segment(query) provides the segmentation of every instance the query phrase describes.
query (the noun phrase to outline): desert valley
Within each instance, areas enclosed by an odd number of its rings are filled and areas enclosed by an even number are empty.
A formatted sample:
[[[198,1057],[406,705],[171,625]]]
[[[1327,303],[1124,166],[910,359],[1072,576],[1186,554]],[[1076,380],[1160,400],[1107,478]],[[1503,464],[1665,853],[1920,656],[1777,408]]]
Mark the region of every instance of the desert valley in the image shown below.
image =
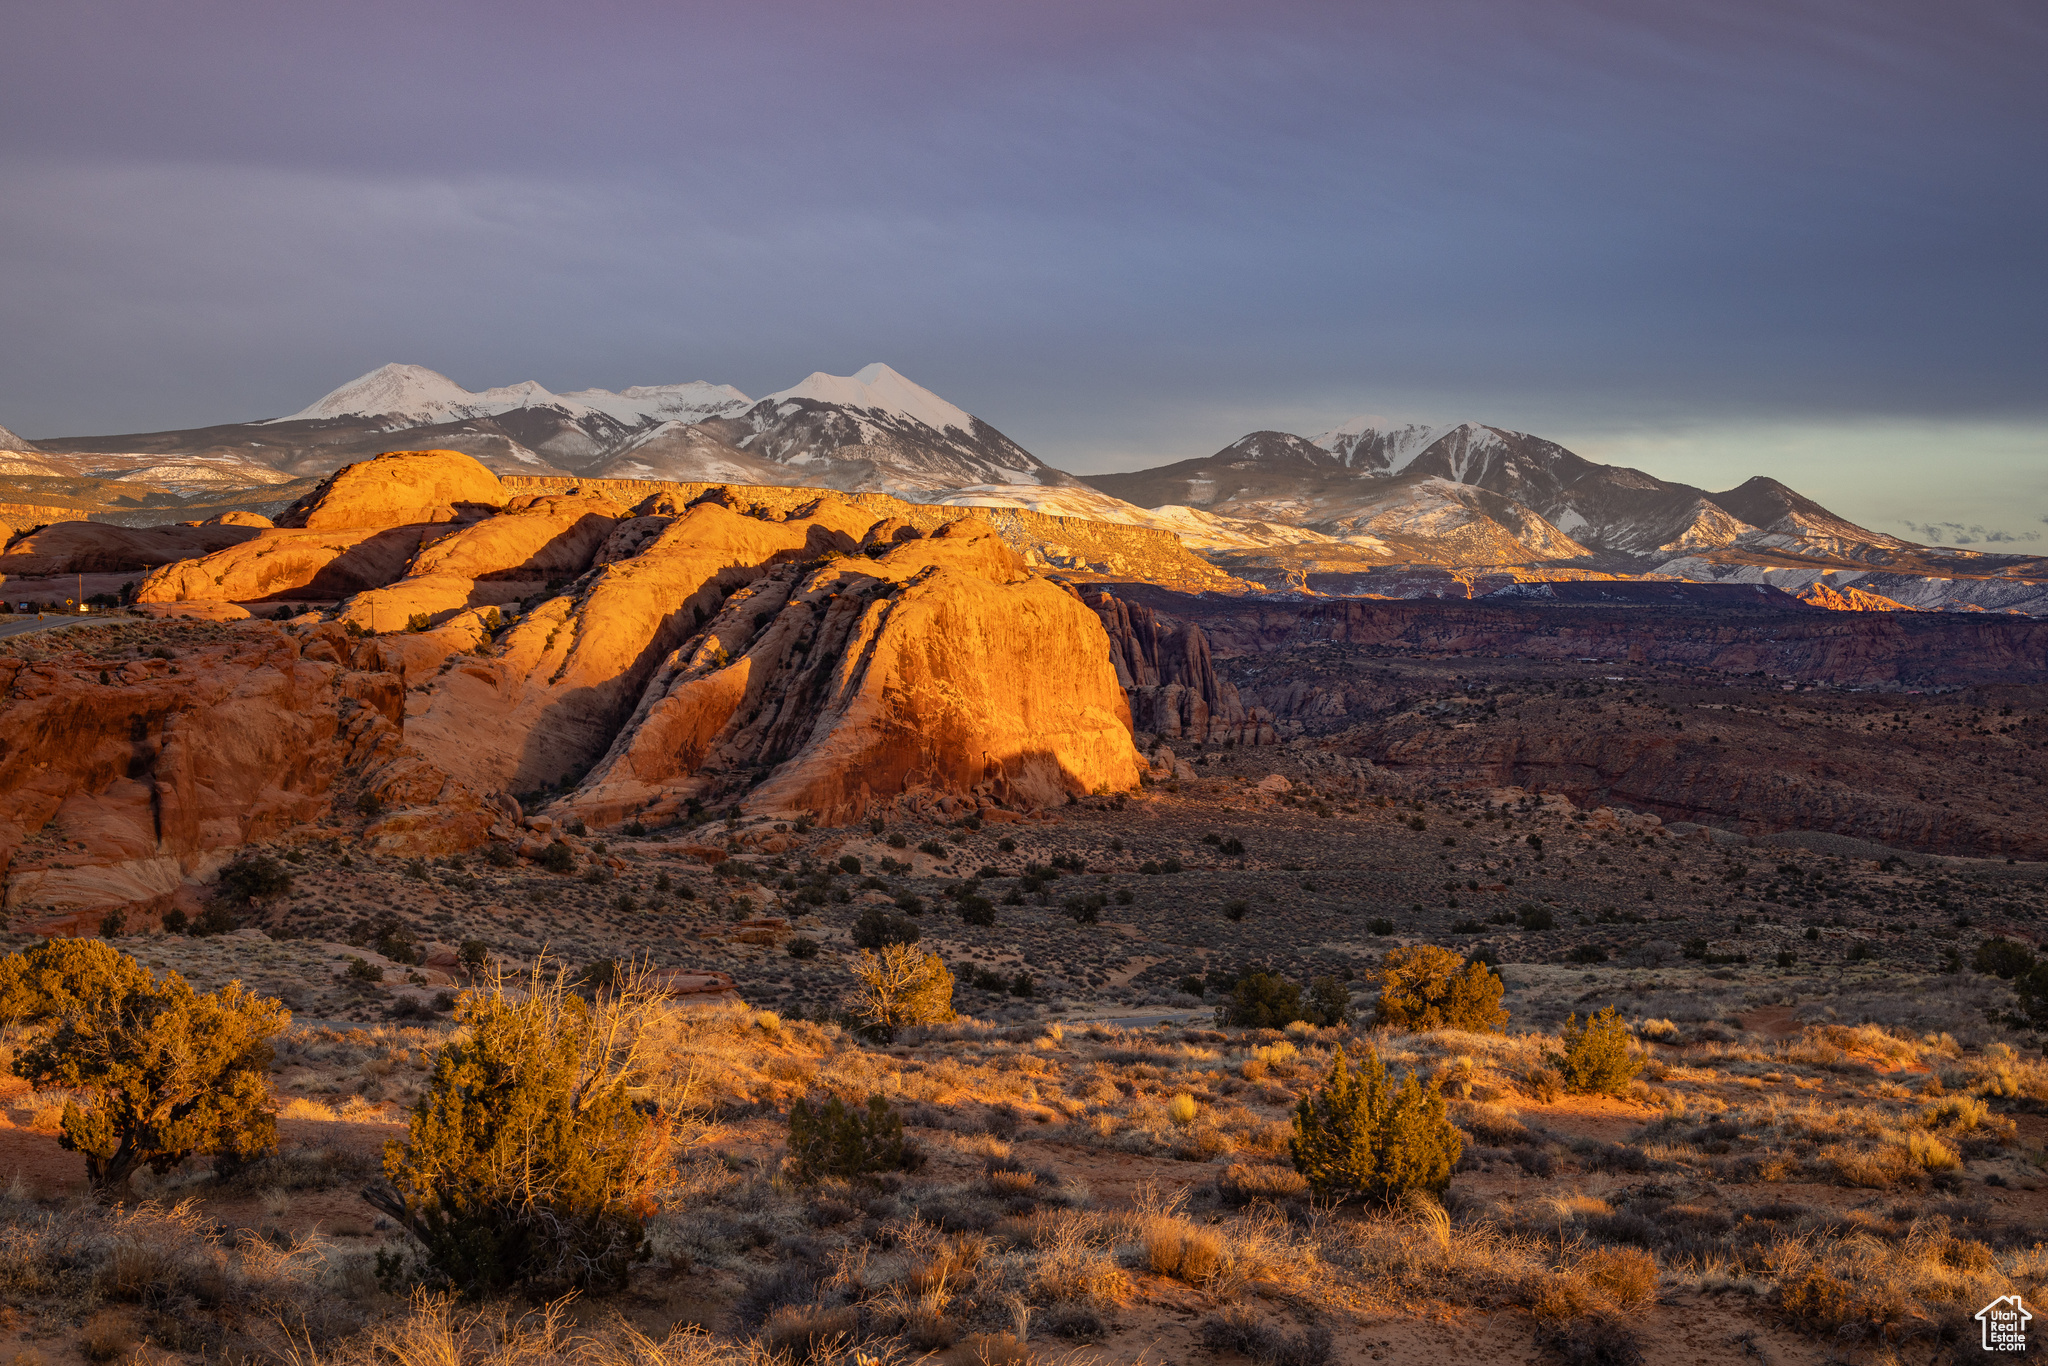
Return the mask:
[[[469,392],[420,367],[385,366],[287,418],[178,432],[0,443],[0,591],[0,949],[0,1362],[1124,1363],[1946,1361],[1978,1354],[1983,1305],[2048,1292],[2048,957],[2048,562],[1908,543],[1851,524],[1767,476],[1720,494],[1586,461],[1541,438],[1484,426],[1253,433],[1207,459],[1077,479],[883,365],[752,400],[727,385]]]

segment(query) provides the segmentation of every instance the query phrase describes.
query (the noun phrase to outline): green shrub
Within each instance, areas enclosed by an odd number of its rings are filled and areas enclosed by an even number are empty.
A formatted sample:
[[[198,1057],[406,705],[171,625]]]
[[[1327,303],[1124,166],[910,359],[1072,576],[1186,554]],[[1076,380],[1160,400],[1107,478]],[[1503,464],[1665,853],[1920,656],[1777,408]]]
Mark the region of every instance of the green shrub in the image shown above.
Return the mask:
[[[349,958],[346,975],[351,980],[367,982],[381,982],[383,978],[383,967],[372,964],[360,956]]]
[[[2039,962],[2015,979],[2014,984],[2021,1009],[2029,1021],[2038,1028],[2048,1027],[2048,962]]]
[[[629,1098],[639,1032],[653,1003],[631,965],[589,1001],[572,990],[564,973],[547,980],[537,971],[510,993],[500,980],[459,1000],[456,1019],[465,1028],[438,1053],[428,1087],[415,1104],[406,1140],[386,1144],[384,1165],[389,1184],[364,1192],[366,1200],[400,1224],[418,1242],[430,1277],[479,1296],[526,1284],[616,1288],[648,1250],[638,1209],[649,1195],[656,1168],[646,1120]],[[392,1276],[400,1268],[380,1257],[380,1269]]]
[[[60,1145],[85,1156],[90,1186],[102,1194],[118,1191],[140,1165],[164,1173],[194,1154],[213,1154],[221,1171],[276,1149],[275,1114],[269,1083],[270,1040],[285,1029],[290,1017],[280,1003],[252,995],[237,981],[211,994],[196,994],[175,971],[159,980],[136,960],[97,940],[54,940],[0,960],[0,1021],[29,1026],[32,1038],[13,1060],[13,1072],[39,1089],[60,1087],[89,1096],[89,1105],[67,1100],[61,1119]]]
[[[1347,987],[1333,976],[1321,976],[1311,982],[1308,1002],[1304,1010],[1304,1020],[1322,1027],[1339,1027],[1349,1022],[1350,998]]]
[[[293,881],[290,872],[275,859],[261,855],[249,855],[235,860],[221,870],[218,881],[221,894],[240,902],[271,898],[289,892]]]
[[[427,631],[430,627],[430,618],[428,614],[422,613],[409,614],[406,628],[409,632],[418,633]]]
[[[971,895],[959,899],[959,910],[961,918],[967,924],[984,927],[992,926],[996,920],[994,904],[989,898],[977,895]]]
[[[1353,1069],[1340,1049],[1320,1086],[1297,1103],[1290,1149],[1295,1167],[1318,1196],[1339,1201],[1356,1199],[1391,1204],[1412,1190],[1437,1195],[1444,1190],[1463,1148],[1458,1131],[1447,1118],[1445,1101],[1436,1090],[1424,1087],[1412,1071],[1405,1076],[1398,1088],[1391,1086],[1379,1054],[1368,1045],[1362,1063]]]
[[[1521,907],[1516,917],[1517,922],[1523,930],[1535,932],[1548,931],[1555,928],[1555,917],[1549,909],[1538,905],[1531,904]]]
[[[1567,1091],[1578,1094],[1603,1094],[1620,1097],[1641,1069],[1642,1061],[1631,1052],[1628,1028],[1611,1005],[1581,1023],[1574,1013],[1561,1029],[1565,1052],[1554,1062]]]
[[[849,1109],[836,1096],[814,1109],[805,1098],[797,1100],[790,1111],[788,1145],[788,1167],[791,1178],[801,1184],[813,1184],[824,1179],[863,1180],[888,1171],[913,1170],[922,1163],[918,1150],[904,1139],[902,1119],[880,1094],[872,1095],[864,1109]]]
[[[1234,922],[1241,922],[1246,916],[1250,909],[1250,904],[1247,900],[1239,898],[1226,902],[1223,908],[1223,912],[1226,918]]]
[[[938,955],[923,953],[908,944],[890,943],[875,951],[864,951],[852,969],[856,985],[848,1009],[856,1024],[871,1035],[886,1040],[900,1027],[949,1021],[955,1018],[952,1002],[955,981]]]
[[[1392,934],[1395,928],[1394,924],[1390,919],[1383,917],[1376,917],[1367,921],[1366,927],[1369,933],[1383,937]]]
[[[2016,979],[2032,969],[2036,960],[2032,951],[2020,943],[2000,937],[1985,940],[1977,949],[1973,965],[1978,972],[2010,980]]]
[[[1230,997],[1217,1007],[1218,1026],[1248,1028],[1280,1028],[1304,1018],[1300,986],[1286,978],[1262,971],[1253,971],[1235,980],[1230,989]]]
[[[574,866],[573,852],[567,842],[556,840],[551,842],[537,859],[538,864],[546,871],[561,874],[566,874],[572,871]]]
[[[855,946],[864,949],[880,949],[893,944],[908,944],[916,942],[921,937],[921,928],[915,921],[904,915],[893,914],[879,907],[869,907],[861,912],[853,927],[852,938]]]
[[[1500,1004],[1504,989],[1501,979],[1483,963],[1468,963],[1452,951],[1435,946],[1419,945],[1389,951],[1375,977],[1382,988],[1374,1022],[1417,1031],[1447,1028],[1476,1032],[1501,1032],[1509,1014]]]
[[[786,950],[791,959],[808,960],[817,958],[822,950],[818,941],[804,936],[799,936],[790,940]]]
[[[859,876],[863,870],[862,861],[857,855],[847,854],[840,857],[838,864],[839,868],[845,873],[852,876]]]

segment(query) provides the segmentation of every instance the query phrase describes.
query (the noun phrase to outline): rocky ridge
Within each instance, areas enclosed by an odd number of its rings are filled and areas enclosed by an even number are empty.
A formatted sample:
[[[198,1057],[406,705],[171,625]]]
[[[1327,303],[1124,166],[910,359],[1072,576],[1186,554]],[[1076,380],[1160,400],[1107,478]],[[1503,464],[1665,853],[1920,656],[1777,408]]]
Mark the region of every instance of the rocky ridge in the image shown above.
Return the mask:
[[[789,819],[845,821],[900,803],[1008,820],[1079,793],[1124,791],[1139,781],[1129,713],[1100,623],[1072,589],[1032,571],[992,518],[967,515],[924,530],[841,495],[811,491],[793,505],[765,506],[747,488],[651,493],[630,509],[597,495],[518,491],[457,452],[405,452],[340,471],[271,527],[233,527],[233,544],[152,571],[138,597],[172,616],[212,615],[225,597],[276,602],[290,622],[217,627],[124,625],[15,647],[0,701],[0,731],[14,738],[0,754],[12,843],[0,855],[17,917],[77,917],[124,904],[146,909],[259,833],[363,810],[376,816],[362,836],[375,852],[433,856],[520,837],[524,805],[594,823],[663,822],[707,801]],[[147,631],[212,631],[200,656],[140,647]],[[60,832],[97,820],[112,834],[79,839]],[[190,742],[166,751],[149,740],[166,728]],[[200,811],[183,826],[152,813]]]

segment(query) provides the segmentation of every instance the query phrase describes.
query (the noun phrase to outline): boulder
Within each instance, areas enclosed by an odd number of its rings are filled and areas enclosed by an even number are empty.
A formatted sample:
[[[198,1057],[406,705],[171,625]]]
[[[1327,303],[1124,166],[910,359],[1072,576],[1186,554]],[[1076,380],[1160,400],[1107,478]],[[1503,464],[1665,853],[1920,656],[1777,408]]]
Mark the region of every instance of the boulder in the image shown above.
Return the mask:
[[[497,511],[509,498],[495,474],[468,454],[449,450],[393,451],[342,467],[275,519],[278,527],[324,531],[357,528],[387,528],[471,518]]]

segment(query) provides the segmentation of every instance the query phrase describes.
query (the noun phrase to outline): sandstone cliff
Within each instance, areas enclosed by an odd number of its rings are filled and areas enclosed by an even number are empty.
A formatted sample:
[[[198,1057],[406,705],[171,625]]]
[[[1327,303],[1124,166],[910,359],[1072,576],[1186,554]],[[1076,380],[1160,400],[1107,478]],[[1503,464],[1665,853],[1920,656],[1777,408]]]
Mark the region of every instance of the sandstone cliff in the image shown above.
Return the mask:
[[[1135,729],[1167,739],[1250,744],[1272,743],[1275,738],[1270,715],[1245,707],[1235,686],[1217,676],[1206,635],[1195,624],[1163,625],[1150,607],[1103,592],[1091,592],[1083,599],[1097,614],[1109,639],[1117,681],[1125,692]]]
[[[878,542],[879,557],[784,568],[735,594],[699,638],[667,659],[617,743],[569,804],[593,819],[661,818],[689,800],[721,802],[743,792],[742,809],[840,822],[899,800],[1035,806],[1060,802],[1070,793],[1134,787],[1139,772],[1125,707],[1097,625],[1069,591],[1028,577],[1021,558],[988,528],[955,522],[931,538]]]

